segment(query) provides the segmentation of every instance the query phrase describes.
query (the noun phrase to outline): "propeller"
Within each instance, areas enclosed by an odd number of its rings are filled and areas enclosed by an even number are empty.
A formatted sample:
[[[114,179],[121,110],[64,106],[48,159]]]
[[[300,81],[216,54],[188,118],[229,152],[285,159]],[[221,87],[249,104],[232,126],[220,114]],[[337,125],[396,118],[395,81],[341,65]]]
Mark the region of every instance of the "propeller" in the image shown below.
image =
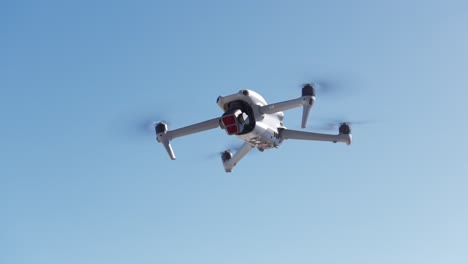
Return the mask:
[[[369,120],[364,120],[350,121],[346,119],[334,119],[322,122],[318,125],[312,126],[315,128],[326,131],[338,130],[341,125],[346,124],[350,126],[361,125],[368,125],[376,122],[374,122]]]
[[[160,116],[156,115],[149,115],[146,117],[141,118],[137,121],[135,123],[134,121],[132,126],[135,136],[142,137],[154,136],[155,134],[155,127],[159,122],[163,122],[169,125],[170,125],[170,122],[165,121],[165,119]]]
[[[139,132],[142,134],[147,134],[153,132],[154,134],[154,129],[155,125],[159,122],[150,120],[144,120],[139,123],[136,128],[138,132]]]
[[[242,143],[243,142],[238,142],[236,143],[231,143],[227,145],[215,152],[213,152],[207,155],[207,158],[210,159],[217,159],[221,156],[222,156],[225,151],[230,151],[234,154],[239,150]]]
[[[303,88],[308,85],[313,86],[317,97],[340,96],[347,96],[355,92],[355,88],[352,88],[352,81],[343,79],[329,78],[317,78],[315,79],[311,79],[311,81],[307,83],[304,83],[300,86]]]
[[[234,155],[241,149],[243,142],[243,141],[236,140],[234,143],[234,141],[227,144],[222,148],[218,151],[211,153],[206,156],[207,159],[218,159],[223,155],[225,151],[230,151]],[[249,155],[254,155],[259,152],[259,151],[255,149],[251,151],[250,150]]]

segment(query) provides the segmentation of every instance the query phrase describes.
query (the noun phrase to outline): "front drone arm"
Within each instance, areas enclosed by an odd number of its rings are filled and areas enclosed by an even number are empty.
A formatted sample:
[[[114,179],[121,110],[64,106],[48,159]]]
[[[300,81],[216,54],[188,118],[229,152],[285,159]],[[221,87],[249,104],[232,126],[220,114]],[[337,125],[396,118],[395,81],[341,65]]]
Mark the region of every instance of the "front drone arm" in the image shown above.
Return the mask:
[[[280,129],[279,131],[279,135],[282,140],[289,139],[305,140],[320,141],[334,142],[335,143],[340,142],[345,143],[348,145],[350,145],[352,141],[352,135],[350,134],[343,134],[341,133],[337,135],[326,134],[302,131],[286,129]]]
[[[271,114],[303,106],[303,111],[302,118],[301,127],[305,129],[307,122],[308,118],[311,108],[315,101],[315,92],[313,86],[308,84],[303,87],[302,92],[302,96],[296,99],[289,100],[263,106],[259,108],[259,112],[263,114]]]
[[[170,144],[170,141],[175,138],[185,136],[191,134],[197,133],[212,129],[219,127],[219,118],[215,118],[213,119],[191,125],[177,129],[173,130],[167,130],[167,124],[160,122],[155,126],[156,134],[156,138],[158,142],[163,144],[171,159],[174,160],[176,159],[175,155]]]
[[[173,130],[167,131],[166,136],[171,140],[175,138],[185,136],[191,134],[197,133],[212,129],[219,127],[219,118],[216,118],[209,120],[191,125]]]

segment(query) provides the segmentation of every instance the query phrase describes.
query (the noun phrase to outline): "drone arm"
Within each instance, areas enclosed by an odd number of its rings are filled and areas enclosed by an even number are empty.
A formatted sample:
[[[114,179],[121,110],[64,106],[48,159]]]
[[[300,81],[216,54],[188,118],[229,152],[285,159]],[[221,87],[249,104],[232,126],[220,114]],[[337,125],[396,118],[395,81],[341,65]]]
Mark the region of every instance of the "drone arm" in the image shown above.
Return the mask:
[[[234,155],[233,157],[225,161],[223,161],[223,165],[225,169],[226,172],[231,172],[232,170],[241,159],[253,148],[253,146],[246,142],[241,146],[241,147]]]
[[[167,131],[166,136],[169,140],[171,140],[175,138],[185,136],[191,134],[197,133],[212,129],[219,127],[219,118],[216,118],[209,120],[191,125],[173,130],[171,130]]]
[[[174,152],[170,144],[170,141],[175,138],[184,136],[208,130],[213,129],[219,126],[219,118],[215,118],[213,119],[191,125],[177,129],[173,130],[167,130],[167,124],[162,122],[158,123],[155,128],[156,132],[156,136],[157,141],[163,144],[167,152],[172,160],[176,159]]]
[[[295,108],[300,107],[303,105],[303,99],[301,96],[300,98],[284,101],[266,105],[259,108],[260,113],[265,114],[271,114],[291,109]]]
[[[303,112],[301,126],[303,128],[305,128],[311,108],[315,100],[315,95],[306,94],[298,98],[276,103],[263,106],[259,108],[260,113],[265,114],[271,114],[303,106]]]
[[[320,141],[335,142],[333,143],[340,142],[350,145],[352,141],[352,135],[350,134],[341,134],[335,135],[318,133],[301,131],[286,129],[280,129],[279,134],[280,138],[285,139],[309,140],[316,141]]]

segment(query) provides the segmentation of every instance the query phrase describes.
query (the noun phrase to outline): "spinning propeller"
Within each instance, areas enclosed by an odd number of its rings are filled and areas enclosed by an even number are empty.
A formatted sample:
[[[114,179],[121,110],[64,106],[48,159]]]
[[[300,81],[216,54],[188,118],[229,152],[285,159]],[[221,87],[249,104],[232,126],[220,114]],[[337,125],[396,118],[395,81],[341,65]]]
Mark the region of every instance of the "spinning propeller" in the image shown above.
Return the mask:
[[[343,121],[347,119],[333,119],[330,121],[323,122],[323,123],[314,127],[318,129],[326,131],[332,131],[338,129],[340,133],[345,133],[345,134],[349,133],[345,127],[346,125],[349,129],[349,126],[362,125],[366,125],[371,124],[374,122],[365,120],[353,121]]]
[[[331,96],[336,97],[341,97],[350,95],[356,92],[356,88],[348,85],[354,82],[344,79],[340,80],[335,78],[315,78],[309,83],[304,83],[300,86],[303,87],[310,85],[314,87],[317,98],[327,97]]]

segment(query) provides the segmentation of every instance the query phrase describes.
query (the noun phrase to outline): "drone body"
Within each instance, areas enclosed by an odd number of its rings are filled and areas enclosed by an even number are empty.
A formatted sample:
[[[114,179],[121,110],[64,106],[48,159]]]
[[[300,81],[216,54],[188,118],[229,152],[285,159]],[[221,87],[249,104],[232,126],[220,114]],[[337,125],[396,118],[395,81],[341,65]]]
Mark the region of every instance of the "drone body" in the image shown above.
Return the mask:
[[[314,86],[310,84],[306,84],[302,90],[302,96],[296,99],[284,101],[272,104],[268,104],[262,96],[251,90],[242,90],[237,93],[226,96],[219,96],[217,100],[217,104],[224,112],[222,116],[199,123],[173,130],[168,130],[167,124],[160,122],[155,125],[156,137],[157,141],[163,144],[171,159],[175,160],[175,155],[169,142],[175,138],[220,127],[225,130],[228,135],[232,136],[234,135],[244,141],[242,147],[234,154],[229,150],[224,151],[221,155],[224,168],[226,172],[231,172],[233,168],[251,149],[256,148],[261,151],[272,148],[277,148],[286,139],[292,139],[337,142],[342,142],[350,145],[352,139],[351,132],[348,124],[342,123],[339,128],[339,133],[335,135],[309,132],[287,129],[282,122],[284,115],[283,111],[294,108],[303,107],[302,122],[302,128],[305,128],[310,111],[315,101],[315,90]]]

